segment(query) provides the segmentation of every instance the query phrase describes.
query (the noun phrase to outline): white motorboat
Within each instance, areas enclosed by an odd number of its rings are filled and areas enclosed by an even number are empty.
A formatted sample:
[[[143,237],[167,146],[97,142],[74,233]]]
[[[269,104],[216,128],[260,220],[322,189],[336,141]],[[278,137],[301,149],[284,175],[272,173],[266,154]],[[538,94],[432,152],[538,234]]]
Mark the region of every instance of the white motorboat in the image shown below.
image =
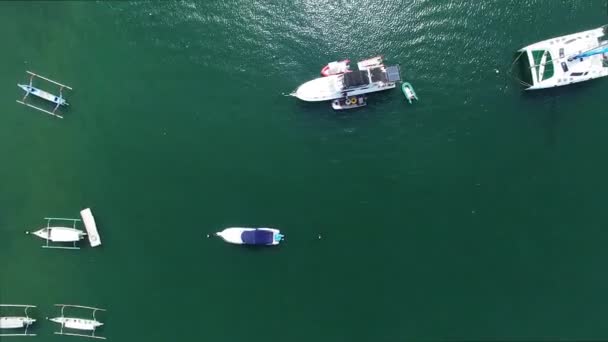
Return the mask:
[[[101,339],[105,339],[105,337],[95,335],[95,330],[105,324],[96,320],[95,313],[98,311],[106,311],[103,309],[76,305],[56,304],[55,306],[61,307],[61,316],[59,317],[49,318],[50,321],[60,324],[61,328],[59,332],[55,332],[55,334],[62,335],[67,335]],[[92,310],[92,319],[88,319],[71,317],[65,317],[64,312],[65,308],[76,308]],[[68,329],[91,332],[91,334],[83,334],[67,332],[64,332],[64,328]]]
[[[253,228],[231,227],[216,233],[214,233],[225,241],[233,244],[256,245],[277,245],[284,239],[284,235],[280,233],[280,230],[271,228]]]
[[[599,28],[566,35],[541,41],[522,48],[513,63],[519,62],[522,77],[519,81],[530,90],[557,87],[590,80],[601,77],[608,76],[608,25]]]
[[[6,333],[0,332],[0,337],[9,336],[37,336],[34,334],[28,334],[27,330],[32,324],[36,322],[36,319],[29,317],[27,312],[27,310],[36,306],[30,305],[23,305],[1,304],[0,308],[24,308],[24,316],[0,316],[0,329],[24,329],[23,333]]]
[[[381,56],[369,59],[358,62],[358,70],[314,79],[299,86],[291,95],[296,97],[304,101],[314,102],[321,101],[326,101],[343,98],[352,97],[364,94],[391,89],[396,87],[396,82],[401,81],[400,71],[398,66],[384,66]]]

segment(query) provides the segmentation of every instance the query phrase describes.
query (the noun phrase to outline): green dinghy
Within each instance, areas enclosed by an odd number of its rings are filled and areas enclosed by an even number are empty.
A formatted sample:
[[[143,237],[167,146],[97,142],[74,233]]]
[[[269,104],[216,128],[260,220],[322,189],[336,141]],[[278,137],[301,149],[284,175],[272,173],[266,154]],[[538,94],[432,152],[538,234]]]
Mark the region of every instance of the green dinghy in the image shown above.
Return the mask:
[[[404,95],[410,104],[412,104],[412,100],[418,100],[418,98],[411,84],[407,82],[403,82],[402,87],[402,91]]]

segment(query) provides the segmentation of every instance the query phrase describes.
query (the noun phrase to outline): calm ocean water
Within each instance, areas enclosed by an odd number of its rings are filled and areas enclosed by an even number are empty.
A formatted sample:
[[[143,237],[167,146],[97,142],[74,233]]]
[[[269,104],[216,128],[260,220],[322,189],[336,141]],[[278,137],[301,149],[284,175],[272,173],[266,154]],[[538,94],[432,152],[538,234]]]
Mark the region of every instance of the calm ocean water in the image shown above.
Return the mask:
[[[605,147],[607,79],[547,92],[525,93],[506,76],[515,50],[532,42],[607,24],[606,0],[572,1],[542,0],[502,1],[405,0],[367,1],[231,1],[125,2],[0,2],[0,33],[4,46],[0,68],[0,217],[0,303],[35,303],[37,341],[64,341],[43,318],[55,315],[54,302],[88,305],[109,309],[100,318],[107,324],[99,333],[114,341],[243,341],[338,342],[558,340],[608,339],[608,259],[605,200],[608,169]],[[415,87],[421,101],[409,106],[398,89],[372,95],[365,109],[336,114],[327,103],[309,104],[284,95],[315,76],[326,62],[347,58],[356,60],[380,54],[401,66],[403,77]],[[43,216],[75,217],[84,206],[93,208],[104,244],[100,249],[84,248],[77,252],[40,249],[41,242],[23,233],[44,225]],[[14,85],[27,80],[24,70],[32,70],[74,87],[67,95],[71,106],[61,121],[14,103],[22,94]],[[233,247],[205,235],[229,226],[268,226],[281,228],[288,238],[280,247],[262,250]]]

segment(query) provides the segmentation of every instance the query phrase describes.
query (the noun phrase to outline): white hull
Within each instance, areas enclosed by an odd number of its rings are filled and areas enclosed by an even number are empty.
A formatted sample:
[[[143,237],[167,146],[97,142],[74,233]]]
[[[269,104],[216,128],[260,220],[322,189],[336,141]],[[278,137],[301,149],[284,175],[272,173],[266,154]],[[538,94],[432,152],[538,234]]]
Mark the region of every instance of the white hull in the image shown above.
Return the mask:
[[[94,218],[90,209],[86,208],[80,212],[88,237],[91,247],[96,247],[101,245],[101,240],[97,228]]]
[[[301,100],[309,102],[315,102],[326,101],[343,98],[344,97],[349,97],[396,88],[396,84],[392,82],[372,84],[368,86],[359,88],[345,89],[343,85],[343,75],[334,75],[318,78],[307,82],[298,87],[293,95]]]
[[[25,317],[0,317],[0,329],[20,329],[30,325],[34,323],[36,320],[31,318]]]
[[[57,317],[55,318],[51,318],[50,321],[60,324],[66,328],[77,330],[89,331],[93,331],[104,324],[95,320],[75,318],[65,317]]]
[[[530,90],[550,88],[588,81],[597,78],[608,76],[608,54],[599,54],[582,58],[571,58],[575,56],[598,47],[608,42],[606,38],[604,27],[553,38],[532,44],[519,50],[522,54],[519,58],[523,58],[529,68],[529,87],[525,90]]]
[[[292,95],[304,101],[312,102],[327,101],[338,99],[346,97],[351,97],[396,88],[396,82],[400,80],[399,70],[397,66],[385,67],[380,56],[357,63],[359,70],[353,71],[343,74],[317,78],[307,82],[299,86]]]
[[[56,96],[50,93],[32,86],[23,84],[18,84],[18,86],[28,93],[36,96],[43,99],[59,105],[68,105],[65,99],[61,98],[63,97]]]
[[[226,242],[234,244],[250,244],[243,240],[243,232],[266,231],[272,233],[272,241],[267,244],[273,245],[277,245],[280,243],[280,239],[277,239],[277,236],[280,235],[280,230],[271,228],[248,228],[236,227],[227,228],[215,234],[222,238]]]
[[[76,242],[82,239],[86,235],[84,232],[77,229],[66,227],[47,227],[34,232],[33,234],[43,239],[48,240],[54,242]]]

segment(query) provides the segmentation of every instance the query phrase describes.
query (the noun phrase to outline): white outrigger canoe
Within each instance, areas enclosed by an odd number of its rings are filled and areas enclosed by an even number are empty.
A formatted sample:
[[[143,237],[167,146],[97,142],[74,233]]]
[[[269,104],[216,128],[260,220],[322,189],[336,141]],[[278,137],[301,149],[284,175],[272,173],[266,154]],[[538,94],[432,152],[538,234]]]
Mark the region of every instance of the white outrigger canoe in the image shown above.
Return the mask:
[[[230,227],[214,234],[220,237],[225,241],[232,244],[253,245],[277,245],[284,239],[284,235],[280,233],[280,230],[271,228],[254,228]]]
[[[87,235],[85,232],[76,228],[76,222],[81,221],[78,219],[56,218],[45,218],[47,221],[47,226],[33,232],[32,234],[42,239],[46,240],[46,244],[41,247],[45,248],[66,249],[80,249],[76,244]],[[50,226],[53,221],[72,222],[72,227],[58,226]],[[66,246],[65,243],[72,243],[72,246]],[[25,234],[31,234],[27,230]],[[57,245],[50,245],[51,242]]]
[[[101,239],[93,216],[89,207],[80,212],[86,232],[76,228],[76,223],[82,220],[78,219],[64,218],[45,218],[47,221],[47,226],[38,230],[33,232],[32,234],[47,241],[45,245],[41,247],[45,248],[72,249],[80,249],[76,244],[86,236],[87,236],[91,247],[96,247],[101,245]],[[51,225],[54,221],[67,222],[71,222],[73,227],[59,226]],[[72,243],[72,246],[65,246],[65,243]],[[50,242],[58,244],[56,245],[51,245]],[[29,234],[27,230],[25,234]]]
[[[0,306],[0,307],[15,308],[24,308],[24,316],[0,316],[0,329],[24,329],[23,333],[4,333],[0,330],[0,337],[19,336],[36,336],[36,334],[28,334],[27,330],[32,324],[36,322],[36,319],[29,317],[27,313],[28,309],[36,306],[30,305],[20,305],[4,304]]]
[[[86,233],[80,230],[74,228],[66,227],[47,227],[38,230],[32,233],[34,235],[46,240],[53,242],[77,242],[83,239]]]
[[[96,320],[95,313],[98,311],[105,311],[105,309],[77,305],[57,304],[55,306],[61,307],[61,316],[48,319],[51,321],[61,325],[60,331],[54,333],[58,335],[65,335],[76,336],[100,339],[105,339],[105,337],[95,335],[95,330],[105,324]],[[66,317],[64,314],[64,309],[67,308],[76,308],[92,310],[92,319],[88,319],[72,317]],[[91,332],[91,334],[82,334],[78,333],[64,332],[64,328],[68,329]]]
[[[63,116],[56,113],[57,109],[61,106],[69,106],[66,100],[63,96],[63,88],[71,90],[73,88],[29,71],[26,71],[30,76],[29,84],[17,84],[18,87],[25,91],[25,94],[21,101],[17,100],[16,102],[45,113],[52,115],[56,117],[63,118]],[[37,87],[33,86],[33,78],[39,78],[41,79],[59,86],[59,95],[54,95]],[[30,94],[50,102],[55,105],[51,111],[38,107],[26,102],[26,99]]]
[[[545,40],[529,45],[519,50],[513,65],[519,61],[522,79],[517,79],[530,90],[550,88],[586,81],[597,78],[608,76],[608,25],[599,28],[566,35]]]

